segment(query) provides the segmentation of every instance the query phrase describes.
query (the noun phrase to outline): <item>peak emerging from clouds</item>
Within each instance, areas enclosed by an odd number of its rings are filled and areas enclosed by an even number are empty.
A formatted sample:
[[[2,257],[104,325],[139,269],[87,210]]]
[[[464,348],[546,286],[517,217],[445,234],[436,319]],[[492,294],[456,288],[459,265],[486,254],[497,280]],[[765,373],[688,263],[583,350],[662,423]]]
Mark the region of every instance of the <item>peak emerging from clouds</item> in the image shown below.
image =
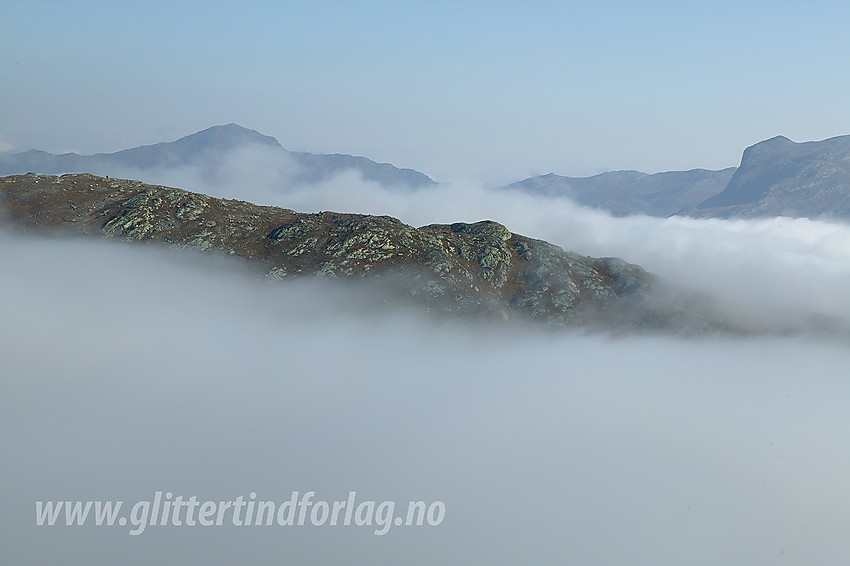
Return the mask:
[[[224,164],[235,155],[250,160],[259,160],[266,169],[285,170],[286,182],[293,184],[312,183],[326,180],[347,171],[353,171],[367,181],[394,188],[413,189],[435,185],[434,181],[424,174],[410,169],[402,169],[386,163],[378,163],[363,157],[341,154],[318,154],[288,151],[274,138],[231,122],[231,124],[214,126],[171,142],[164,142],[127,149],[113,153],[101,153],[93,155],[64,154],[57,155],[37,150],[8,155],[0,155],[0,176],[32,172],[46,174],[85,173],[139,178],[151,182],[159,182],[163,176],[168,178],[176,171],[191,168],[203,170],[208,178],[219,175]]]
[[[618,215],[639,213],[663,217],[680,214],[702,217],[767,216],[850,218],[850,136],[841,136],[819,141],[797,143],[783,136],[777,136],[746,148],[739,167],[713,171],[700,169],[659,173],[651,175],[634,171],[617,171],[584,178],[563,177],[552,174],[531,178],[506,187],[531,193],[565,197],[584,205],[606,210]]]
[[[850,218],[850,134],[819,141],[796,143],[785,137],[778,136],[751,146],[744,151],[740,165],[724,190],[698,205],[701,214],[721,216],[811,216],[825,215]]]
[[[143,169],[150,168],[172,167],[191,164],[199,160],[220,158],[220,154],[246,147],[257,146],[283,149],[275,138],[264,135],[233,123],[227,125],[215,126],[179,139],[173,142],[165,142],[128,149],[110,154],[98,154],[93,157],[111,161],[119,165]]]
[[[616,171],[580,178],[548,174],[513,183],[504,188],[553,197],[561,197],[618,215],[642,214],[665,217],[677,214],[701,217],[772,216],[850,218],[850,135],[814,142],[796,143],[781,135],[746,148],[739,166],[716,171],[699,169],[648,174],[637,171]],[[138,179],[154,183],[175,185],[213,194],[225,179],[243,179],[249,170],[260,190],[271,193],[334,181],[347,174],[338,185],[343,192],[361,180],[404,192],[411,189],[432,188],[438,184],[421,172],[346,154],[318,154],[288,151],[274,138],[234,123],[212,127],[173,141],[88,156],[73,154],[55,155],[35,150],[22,153],[0,155],[0,176],[32,172],[49,174],[83,172]]]

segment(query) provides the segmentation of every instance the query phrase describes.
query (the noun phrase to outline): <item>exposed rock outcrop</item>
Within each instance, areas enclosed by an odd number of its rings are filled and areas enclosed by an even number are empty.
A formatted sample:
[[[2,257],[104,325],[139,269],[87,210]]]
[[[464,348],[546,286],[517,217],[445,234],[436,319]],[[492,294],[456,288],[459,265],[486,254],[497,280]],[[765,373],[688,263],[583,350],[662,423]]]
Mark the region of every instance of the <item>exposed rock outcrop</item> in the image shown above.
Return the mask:
[[[636,307],[651,286],[653,277],[642,269],[618,259],[596,259],[565,251],[551,244],[511,233],[507,228],[493,221],[430,225],[415,229],[391,217],[325,212],[311,214],[217,198],[173,188],[83,174],[52,176],[30,174],[0,178],[0,193],[6,216],[18,227],[29,230],[59,230],[131,240],[165,243],[243,257],[259,267],[268,277],[276,279],[307,275],[329,278],[378,278],[396,282],[392,295],[425,302],[432,310],[537,319],[560,324],[575,324],[601,320],[618,325],[632,324],[644,317]]]

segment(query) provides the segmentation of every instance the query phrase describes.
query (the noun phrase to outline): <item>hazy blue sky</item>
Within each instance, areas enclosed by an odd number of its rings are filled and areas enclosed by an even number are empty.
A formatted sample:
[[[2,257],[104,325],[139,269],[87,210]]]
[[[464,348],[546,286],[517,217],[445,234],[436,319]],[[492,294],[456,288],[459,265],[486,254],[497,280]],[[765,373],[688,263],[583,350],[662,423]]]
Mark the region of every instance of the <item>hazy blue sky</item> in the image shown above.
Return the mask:
[[[582,175],[609,169],[665,170],[735,166],[745,146],[781,133],[799,142],[850,133],[850,4],[843,1],[783,2],[419,2],[213,2],[0,1],[0,147],[9,150],[40,149],[91,153],[174,139],[215,124],[234,121],[275,137],[288,149],[359,154],[423,171],[441,180],[467,178],[493,182],[549,172]]]

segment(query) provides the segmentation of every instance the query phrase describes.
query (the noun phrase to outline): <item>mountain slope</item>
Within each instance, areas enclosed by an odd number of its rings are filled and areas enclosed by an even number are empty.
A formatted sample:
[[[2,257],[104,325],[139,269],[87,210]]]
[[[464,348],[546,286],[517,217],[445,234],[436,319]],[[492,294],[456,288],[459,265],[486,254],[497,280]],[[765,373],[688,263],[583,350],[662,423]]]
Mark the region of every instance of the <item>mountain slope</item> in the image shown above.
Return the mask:
[[[850,136],[841,136],[820,141],[796,143],[781,135],[749,147],[744,151],[741,163],[727,186],[722,192],[699,203],[692,214],[702,216],[775,216],[779,215],[805,217],[828,216],[850,218]]]
[[[114,162],[124,166],[142,169],[160,167],[168,167],[192,164],[200,160],[216,158],[220,154],[242,148],[254,146],[284,150],[278,141],[274,138],[235,124],[215,126],[179,139],[173,142],[165,142],[123,150],[112,154],[98,154],[93,157]]]
[[[584,178],[568,177],[551,174],[535,177],[509,185],[504,188],[536,194],[567,197],[582,205],[607,210],[616,215],[623,215],[640,213],[655,216],[669,216],[723,190],[735,171],[734,167],[717,171],[699,169],[648,174],[636,171],[615,171]]]
[[[429,311],[479,313],[507,318],[536,319],[558,324],[577,324],[602,321],[618,326],[657,320],[657,313],[639,309],[655,278],[640,268],[615,258],[596,259],[569,252],[551,244],[514,234],[493,221],[410,227],[391,217],[334,213],[304,214],[285,209],[215,198],[178,189],[82,174],[57,177],[32,174],[0,179],[0,200],[7,216],[18,229],[89,234],[137,241],[160,242],[243,258],[271,279],[306,275],[383,281],[387,296],[401,301],[425,303]]]
[[[132,172],[144,175],[189,166],[193,166],[205,171],[213,171],[230,156],[240,151],[262,151],[272,164],[278,167],[291,169],[290,183],[322,181],[349,170],[357,171],[365,180],[391,187],[412,189],[432,186],[437,184],[424,174],[410,169],[400,169],[387,163],[377,163],[366,158],[342,154],[316,154],[288,151],[274,138],[235,124],[228,124],[209,128],[174,141],[132,148],[112,153],[103,153],[87,156],[70,153],[58,155],[36,150],[15,154],[0,155],[0,175],[24,174],[30,172],[47,174],[82,173],[87,172],[101,175],[122,176]]]
[[[509,185],[504,188],[536,194],[567,197],[582,205],[606,210],[616,215],[641,214],[665,217],[677,214],[699,217],[743,217],[776,216],[850,218],[850,136],[842,136],[814,142],[796,143],[781,135],[754,145],[745,150],[739,167],[713,171],[700,169],[649,174],[633,171],[608,172],[590,177],[578,178],[550,174],[531,178]]]

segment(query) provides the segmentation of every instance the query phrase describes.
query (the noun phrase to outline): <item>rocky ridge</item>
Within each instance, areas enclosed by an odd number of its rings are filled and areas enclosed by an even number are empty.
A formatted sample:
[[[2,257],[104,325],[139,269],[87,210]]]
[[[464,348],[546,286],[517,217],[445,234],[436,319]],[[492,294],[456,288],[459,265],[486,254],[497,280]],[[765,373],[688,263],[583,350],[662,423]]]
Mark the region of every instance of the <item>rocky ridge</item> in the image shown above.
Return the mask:
[[[546,242],[514,234],[497,222],[438,224],[414,228],[392,217],[326,212],[312,214],[240,201],[220,199],[180,189],[83,174],[56,176],[30,174],[0,178],[0,200],[7,220],[17,229],[95,235],[133,241],[156,242],[244,258],[272,280],[309,275],[324,278],[380,279],[389,282],[390,296],[424,302],[430,310],[441,312],[481,313],[502,318],[534,319],[562,325],[583,324],[600,321],[617,326],[647,323],[658,316],[639,308],[655,278],[639,267],[615,258],[592,258],[567,251]]]

